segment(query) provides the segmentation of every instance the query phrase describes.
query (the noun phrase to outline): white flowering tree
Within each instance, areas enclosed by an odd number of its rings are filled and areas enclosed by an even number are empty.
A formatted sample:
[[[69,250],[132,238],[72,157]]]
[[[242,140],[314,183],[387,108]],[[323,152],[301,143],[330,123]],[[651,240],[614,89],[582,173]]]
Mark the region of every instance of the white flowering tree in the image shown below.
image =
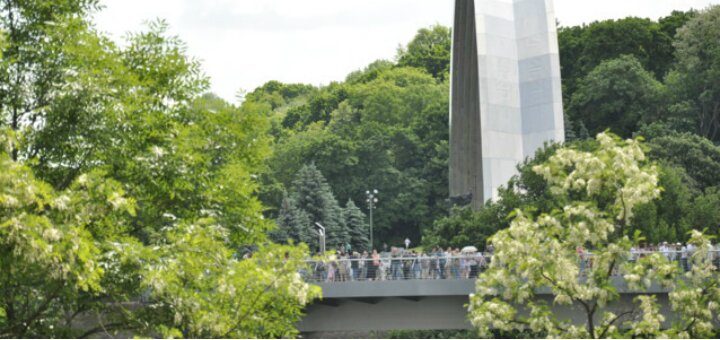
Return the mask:
[[[119,183],[92,175],[81,175],[69,189],[59,192],[54,190],[46,183],[36,179],[28,167],[12,160],[7,151],[13,142],[12,135],[0,130],[0,274],[0,338],[67,336],[66,329],[71,327],[80,295],[98,297],[104,292],[103,283],[105,271],[102,253],[109,229],[108,221],[134,214],[134,201],[124,197],[124,193]]]
[[[301,277],[308,251],[307,246],[279,245],[262,242],[250,258],[244,259],[232,247],[232,230],[223,226],[220,219],[211,217],[183,220],[168,213],[157,242],[145,245],[124,230],[136,214],[136,201],[127,196],[120,183],[105,177],[99,172],[80,175],[68,189],[59,192],[34,176],[30,168],[12,159],[7,151],[14,142],[13,134],[0,129],[0,273],[0,338],[42,337],[81,338],[103,334],[110,337],[114,334],[194,338],[256,338],[294,337],[297,333],[295,323],[299,320],[303,307],[321,294],[319,287],[307,284]]]
[[[302,308],[313,299],[320,297],[321,289],[317,286],[311,286],[302,279],[300,271],[307,267],[303,260],[308,252],[307,247],[269,244],[262,246],[248,259],[236,258],[225,245],[230,237],[228,231],[211,219],[201,219],[193,223],[175,223],[164,229],[164,242],[148,248],[149,254],[142,258],[149,262],[141,271],[143,279],[142,286],[147,288],[150,293],[148,307],[142,312],[141,319],[155,320],[154,331],[159,331],[164,337],[195,338],[287,338],[297,335],[296,323],[300,320]]]
[[[597,136],[598,148],[593,153],[562,147],[545,163],[532,168],[548,182],[552,195],[564,208],[535,217],[530,211],[516,211],[509,228],[496,233],[490,240],[496,247],[491,267],[477,279],[476,294],[471,296],[469,307],[471,323],[486,337],[494,329],[505,331],[522,330],[551,337],[593,338],[627,336],[707,336],[710,328],[710,321],[718,306],[717,280],[711,270],[712,266],[707,257],[707,242],[700,233],[694,234],[692,241],[700,247],[691,260],[698,262],[684,280],[678,280],[679,266],[659,255],[645,257],[636,262],[629,261],[633,244],[641,239],[640,235],[628,235],[635,207],[660,196],[657,167],[647,162],[639,140],[622,141],[610,134],[602,133]],[[661,331],[665,317],[659,313],[659,307],[653,295],[639,295],[626,311],[606,307],[621,297],[611,278],[616,275],[623,275],[630,288],[642,290],[656,282],[676,290],[669,295],[672,305],[682,318],[672,328]],[[554,315],[550,305],[535,297],[537,289],[550,289],[554,297],[552,305],[573,307],[581,311],[584,324],[578,324]],[[592,259],[592,266],[586,266],[577,253],[582,248]]]
[[[72,0],[64,1],[4,1],[0,21],[0,189],[0,338],[158,337],[292,337],[303,307],[319,294],[319,290],[299,280],[308,248],[271,245],[265,235],[274,225],[263,217],[263,207],[256,194],[270,149],[268,105],[247,102],[236,107],[211,94],[201,95],[209,86],[198,61],[186,55],[186,47],[179,38],[168,35],[164,21],[151,22],[147,31],[130,35],[122,48],[92,26],[91,14],[98,6],[98,0]],[[241,249],[255,248],[252,258],[243,260]]]

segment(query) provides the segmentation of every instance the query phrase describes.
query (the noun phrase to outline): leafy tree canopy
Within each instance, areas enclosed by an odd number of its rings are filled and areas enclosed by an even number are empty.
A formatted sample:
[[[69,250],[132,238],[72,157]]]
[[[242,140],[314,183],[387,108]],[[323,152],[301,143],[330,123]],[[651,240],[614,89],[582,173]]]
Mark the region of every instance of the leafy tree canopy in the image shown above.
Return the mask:
[[[587,126],[590,134],[594,135],[608,128],[621,136],[628,137],[638,130],[638,124],[650,121],[659,117],[659,108],[662,102],[663,86],[650,73],[646,71],[635,57],[628,55],[623,55],[617,59],[613,59],[602,62],[580,81],[578,88],[572,95],[571,101],[566,113],[572,120],[582,122]]]
[[[716,142],[720,140],[720,108],[718,104],[720,100],[720,88],[715,80],[720,72],[720,43],[718,39],[720,35],[720,6],[712,6],[698,14],[688,21],[686,25],[679,29],[674,43],[677,61],[675,69],[668,77],[667,81],[676,102],[670,109],[670,114],[676,119],[684,120],[690,123],[693,128],[693,132]]]
[[[452,35],[450,29],[441,25],[435,25],[428,28],[421,28],[411,42],[404,48],[400,48],[397,53],[398,65],[421,68],[425,70],[435,78],[444,79],[448,78],[449,71]]]
[[[129,34],[125,46],[120,48],[90,24],[89,15],[98,8],[96,1],[67,1],[1,1],[0,30],[6,33],[0,63],[0,261],[4,273],[0,281],[0,337],[86,337],[121,333],[141,336],[210,337],[286,337],[295,335],[294,323],[299,319],[303,306],[320,294],[318,290],[304,283],[298,275],[308,248],[273,245],[266,240],[272,224],[263,217],[263,207],[256,197],[259,175],[267,170],[265,161],[270,152],[271,104],[249,101],[238,107],[211,95],[201,95],[209,86],[198,61],[188,56],[183,41],[167,34],[167,25],[161,21],[151,22],[145,32]],[[251,258],[242,257],[241,248],[255,248]]]
[[[659,254],[643,257],[634,263],[627,260],[631,258],[630,248],[640,240],[639,233],[630,234],[636,208],[660,196],[657,167],[647,162],[639,142],[635,140],[622,141],[607,134],[597,136],[599,148],[591,153],[572,148],[561,148],[547,161],[532,168],[548,183],[551,195],[563,208],[538,215],[522,210],[517,210],[508,229],[500,231],[490,238],[496,250],[489,269],[481,274],[476,283],[477,290],[470,300],[470,320],[479,330],[481,335],[489,335],[492,328],[504,331],[528,329],[537,334],[552,337],[570,337],[587,338],[636,336],[640,337],[677,336],[703,337],[711,335],[713,319],[719,308],[691,301],[717,301],[720,297],[715,286],[717,279],[708,251],[709,241],[700,232],[694,231],[689,242],[698,247],[691,259],[694,268],[682,280],[678,274],[678,265]],[[661,329],[664,318],[653,294],[639,294],[628,309],[611,312],[604,308],[619,299],[618,289],[609,281],[618,268],[631,289],[645,291],[653,280],[674,289],[669,295],[672,307],[680,319],[668,329]],[[548,287],[555,296],[553,303],[556,307],[576,305],[583,313],[583,325],[573,324],[553,314],[548,304],[534,298],[536,289]],[[586,248],[592,255],[592,265],[583,269],[584,257],[578,257],[578,249]],[[520,313],[516,305],[524,306],[528,313]]]

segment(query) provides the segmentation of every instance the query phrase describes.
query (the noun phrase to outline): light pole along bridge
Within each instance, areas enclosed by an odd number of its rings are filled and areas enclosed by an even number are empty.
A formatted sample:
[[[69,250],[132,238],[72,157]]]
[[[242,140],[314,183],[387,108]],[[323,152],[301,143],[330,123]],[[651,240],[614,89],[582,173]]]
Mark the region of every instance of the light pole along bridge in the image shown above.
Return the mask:
[[[309,281],[320,286],[323,291],[323,298],[306,307],[305,315],[298,325],[298,329],[305,334],[320,334],[324,332],[410,330],[444,330],[471,329],[466,305],[469,301],[469,295],[475,291],[474,273],[469,270],[454,272],[448,269],[444,275],[436,275],[424,270],[418,277],[412,270],[400,271],[401,276],[393,279],[391,267],[385,267],[382,276],[376,276],[372,279],[357,277],[354,281],[349,276],[327,278],[328,268],[324,268],[320,276],[310,276]],[[619,300],[607,306],[606,310],[620,312],[632,309],[634,297],[641,294],[654,294],[661,308],[660,312],[669,317],[665,320],[668,324],[674,320],[668,302],[668,290],[654,283],[648,290],[638,291],[629,289],[622,276],[618,275],[611,278],[620,295]],[[575,324],[585,324],[585,312],[581,305],[553,305],[554,296],[549,289],[536,290],[536,299],[545,300],[560,319],[572,320]],[[336,268],[342,265],[342,261],[336,261]],[[598,318],[603,314],[595,313]]]

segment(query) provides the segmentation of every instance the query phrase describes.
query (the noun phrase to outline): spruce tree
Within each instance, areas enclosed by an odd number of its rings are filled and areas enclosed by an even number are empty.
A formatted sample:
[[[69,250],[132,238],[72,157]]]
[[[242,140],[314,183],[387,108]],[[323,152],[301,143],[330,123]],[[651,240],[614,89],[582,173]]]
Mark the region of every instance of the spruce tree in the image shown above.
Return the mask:
[[[351,199],[349,199],[344,210],[344,215],[345,223],[350,234],[350,242],[352,246],[352,249],[360,251],[368,250],[369,243],[368,234],[369,230],[365,215],[354,203]]]
[[[298,172],[292,184],[292,189],[290,195],[290,199],[294,201],[297,208],[305,212],[310,220],[310,226],[311,230],[315,229],[314,223],[317,222],[323,225],[326,229],[326,244],[328,249],[336,247],[339,245],[348,243],[350,238],[344,222],[342,218],[342,211],[329,186],[326,180],[322,174],[313,163],[302,167]]]
[[[564,116],[564,119],[565,141],[568,142],[578,139],[573,122],[566,113]]]
[[[347,252],[347,249],[343,247],[351,243],[351,235],[350,230],[346,222],[344,209],[335,200],[336,205],[331,208],[334,210],[334,215],[339,217],[338,221],[339,225],[338,230],[336,234],[336,238],[335,243],[328,243],[334,247],[337,246],[341,246],[337,249],[345,249]]]
[[[278,228],[270,234],[273,240],[280,243],[285,243],[289,238],[297,242],[303,242],[309,245],[311,249],[317,249],[318,245],[316,234],[313,230],[313,226],[307,213],[298,208],[297,204],[293,198],[284,193],[282,202],[278,216],[276,221]]]
[[[579,121],[579,129],[578,138],[582,140],[590,139],[591,137],[588,130],[585,125],[582,121]]]

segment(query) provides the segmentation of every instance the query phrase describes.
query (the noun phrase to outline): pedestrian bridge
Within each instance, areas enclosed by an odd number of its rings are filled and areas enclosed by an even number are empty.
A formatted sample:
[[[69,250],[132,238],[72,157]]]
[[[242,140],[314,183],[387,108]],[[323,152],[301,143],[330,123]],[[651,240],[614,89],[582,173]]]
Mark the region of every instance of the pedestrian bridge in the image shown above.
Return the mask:
[[[324,332],[410,330],[472,329],[467,317],[468,296],[475,291],[475,278],[491,260],[490,256],[477,254],[474,261],[465,256],[454,263],[450,257],[444,263],[446,268],[440,269],[441,261],[431,262],[428,269],[421,261],[397,261],[395,268],[389,260],[387,266],[381,265],[376,268],[361,270],[352,265],[352,260],[331,261],[320,266],[315,262],[311,273],[306,273],[307,280],[320,286],[323,291],[323,298],[306,307],[304,318],[298,323],[298,329],[305,334],[320,334]],[[665,322],[673,322],[668,302],[668,290],[656,284],[643,291],[635,291],[628,288],[622,276],[617,275],[611,278],[620,295],[620,299],[606,308],[616,312],[631,310],[632,301],[638,294],[655,294],[663,315],[669,316]],[[561,319],[571,320],[579,324],[585,324],[585,313],[580,305],[558,306],[553,304],[554,296],[549,289],[536,291],[536,298],[546,301]],[[592,260],[586,260],[586,266],[592,266]],[[432,270],[434,264],[438,270]]]
[[[474,291],[474,279],[462,279],[458,280],[400,280],[336,282],[320,283],[324,298],[307,307],[305,316],[298,325],[300,332],[361,331],[408,329],[467,329],[471,326],[467,320],[467,311],[464,306],[468,301],[469,294]]]
[[[318,301],[307,307],[306,314],[298,325],[299,330],[304,333],[347,331],[381,331],[405,329],[419,330],[468,329],[472,328],[467,318],[467,309],[465,305],[469,302],[469,295],[475,291],[475,279],[458,279],[414,280],[403,280],[330,282],[319,283],[323,290],[323,299]],[[633,298],[641,292],[629,290],[621,277],[616,277],[614,283],[621,294],[620,300],[608,308],[619,310],[627,310]],[[555,313],[561,317],[584,324],[584,313],[581,306],[553,306]],[[642,294],[656,294],[662,312],[668,316],[667,290],[658,286],[653,286]],[[548,291],[537,291],[537,297],[546,301],[552,306],[553,295]]]

